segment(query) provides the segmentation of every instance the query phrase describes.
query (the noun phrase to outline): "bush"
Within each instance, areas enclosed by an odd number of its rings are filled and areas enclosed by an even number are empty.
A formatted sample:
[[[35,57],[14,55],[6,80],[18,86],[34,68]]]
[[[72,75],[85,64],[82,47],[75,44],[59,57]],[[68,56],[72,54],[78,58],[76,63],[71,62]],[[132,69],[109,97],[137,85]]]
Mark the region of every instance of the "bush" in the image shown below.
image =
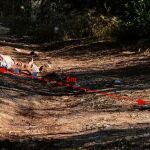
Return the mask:
[[[124,7],[125,10],[122,16],[120,16],[121,21],[119,25],[118,31],[118,35],[117,36],[122,39],[136,39],[134,40],[141,38],[149,38],[150,32],[150,1],[146,0],[132,0],[128,2],[124,5],[125,9]]]
[[[58,14],[52,15],[46,23],[41,23],[28,27],[28,29],[26,33],[29,35],[34,36],[39,40],[41,41],[54,40],[65,40],[81,38],[86,38],[91,37],[95,38],[106,39],[111,38],[112,34],[117,27],[118,25],[118,21],[116,17],[108,17],[100,15],[93,15],[89,14],[89,12],[85,10],[84,12],[80,13],[76,12],[72,12],[72,14],[66,15]]]
[[[113,34],[118,27],[118,19],[115,17],[98,16],[97,16],[92,16],[90,20],[91,20],[91,26],[93,38],[94,37],[101,39],[111,39],[113,36]]]

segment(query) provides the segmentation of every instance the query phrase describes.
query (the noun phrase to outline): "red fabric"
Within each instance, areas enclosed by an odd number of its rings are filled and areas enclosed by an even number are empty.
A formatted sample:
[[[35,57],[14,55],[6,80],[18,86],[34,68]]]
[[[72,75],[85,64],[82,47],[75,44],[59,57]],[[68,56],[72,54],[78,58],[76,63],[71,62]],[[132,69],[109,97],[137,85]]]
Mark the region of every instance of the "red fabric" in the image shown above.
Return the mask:
[[[6,73],[8,71],[4,68],[0,68],[0,73]]]

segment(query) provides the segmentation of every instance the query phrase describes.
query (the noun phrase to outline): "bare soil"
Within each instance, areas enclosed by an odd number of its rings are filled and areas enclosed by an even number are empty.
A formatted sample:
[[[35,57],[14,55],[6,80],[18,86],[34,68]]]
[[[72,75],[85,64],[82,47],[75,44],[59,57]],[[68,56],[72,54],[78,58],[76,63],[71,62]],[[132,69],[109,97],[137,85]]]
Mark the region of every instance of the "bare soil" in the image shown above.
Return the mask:
[[[1,93],[0,98],[0,147],[6,149],[80,149],[81,146],[84,149],[149,149],[150,145],[150,114],[149,110],[142,110],[136,109],[132,106],[137,104],[136,99],[141,98],[150,103],[150,57],[143,52],[140,52],[118,46],[116,47],[98,42],[89,45],[85,44],[80,45],[76,43],[65,45],[58,49],[45,51],[38,49],[38,55],[34,57],[35,62],[39,65],[52,62],[55,66],[55,68],[61,68],[66,74],[75,76],[82,87],[93,89],[98,89],[123,96],[127,96],[132,99],[132,101],[121,98],[122,99],[117,100],[113,97],[105,96],[99,93],[77,92],[66,90],[65,87],[59,87],[51,88],[39,82],[31,80],[26,80],[20,77],[17,78],[10,75],[0,75],[0,89]],[[9,55],[24,62],[27,62],[31,60],[31,56],[26,53],[20,53],[14,50],[14,48],[9,46],[4,46],[0,53]],[[120,85],[111,84],[116,78],[124,82]],[[23,50],[27,52],[31,50],[25,49]]]

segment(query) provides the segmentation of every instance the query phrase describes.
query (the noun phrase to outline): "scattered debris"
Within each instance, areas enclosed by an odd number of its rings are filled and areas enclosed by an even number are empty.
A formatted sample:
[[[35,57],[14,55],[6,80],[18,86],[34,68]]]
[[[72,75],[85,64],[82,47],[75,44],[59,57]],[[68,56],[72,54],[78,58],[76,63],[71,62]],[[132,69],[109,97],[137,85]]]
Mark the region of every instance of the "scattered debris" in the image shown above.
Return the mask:
[[[14,48],[14,50],[16,50],[18,52],[22,52],[22,50],[17,48]]]
[[[18,48],[14,48],[14,50],[20,53],[21,53],[34,56],[38,56],[40,52],[36,51],[33,51],[32,49],[32,51],[20,49]]]
[[[123,51],[122,53],[127,55],[131,55],[136,53],[134,52],[128,51]]]
[[[118,79],[115,80],[114,81],[113,79],[112,84],[116,85],[120,85],[124,84],[124,82]]]

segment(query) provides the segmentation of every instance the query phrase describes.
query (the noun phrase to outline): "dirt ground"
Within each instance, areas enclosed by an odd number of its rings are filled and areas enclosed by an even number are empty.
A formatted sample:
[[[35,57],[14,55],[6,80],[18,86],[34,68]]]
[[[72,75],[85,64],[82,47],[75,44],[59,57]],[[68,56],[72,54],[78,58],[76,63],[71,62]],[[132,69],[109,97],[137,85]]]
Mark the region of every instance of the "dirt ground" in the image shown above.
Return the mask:
[[[76,77],[80,86],[92,89],[98,89],[123,96],[127,96],[133,100],[131,101],[121,98],[117,100],[113,97],[105,96],[99,93],[79,92],[75,92],[56,87],[53,89],[39,82],[31,80],[27,80],[9,75],[0,75],[0,87],[1,92],[0,99],[0,147],[4,149],[8,149],[11,147],[15,149],[149,149],[150,145],[150,114],[149,110],[142,110],[136,109],[132,106],[137,104],[136,99],[141,98],[150,103],[150,60],[149,55],[143,52],[133,51],[127,48],[107,46],[106,47],[100,42],[98,42],[93,44],[89,45],[75,43],[63,46],[52,50],[50,49],[45,51],[38,49],[38,55],[34,56],[34,60],[38,65],[52,62],[56,68],[60,68],[65,71],[68,75],[72,75]],[[31,56],[25,53],[21,53],[14,50],[14,47],[7,46],[3,46],[4,49],[0,49],[2,54],[7,54],[15,58],[24,62],[27,62],[31,60]],[[111,83],[116,79],[123,81],[121,85],[115,85]],[[26,53],[31,50],[24,49]]]

